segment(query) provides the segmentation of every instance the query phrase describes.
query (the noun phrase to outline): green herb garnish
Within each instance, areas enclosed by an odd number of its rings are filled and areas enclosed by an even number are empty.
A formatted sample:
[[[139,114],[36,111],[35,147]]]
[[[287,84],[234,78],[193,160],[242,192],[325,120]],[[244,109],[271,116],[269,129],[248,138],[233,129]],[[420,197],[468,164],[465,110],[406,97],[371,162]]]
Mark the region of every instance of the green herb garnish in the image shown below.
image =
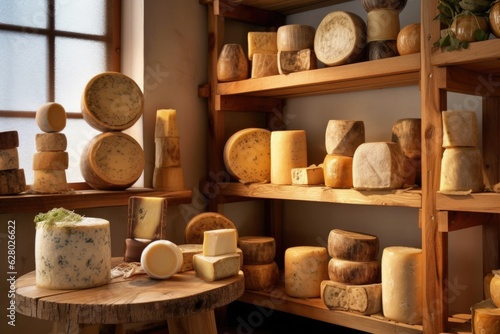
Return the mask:
[[[40,213],[35,216],[34,220],[36,228],[51,226],[57,223],[61,223],[64,225],[69,225],[81,221],[83,217],[81,215],[77,214],[72,211],[62,208],[55,208],[45,213]]]

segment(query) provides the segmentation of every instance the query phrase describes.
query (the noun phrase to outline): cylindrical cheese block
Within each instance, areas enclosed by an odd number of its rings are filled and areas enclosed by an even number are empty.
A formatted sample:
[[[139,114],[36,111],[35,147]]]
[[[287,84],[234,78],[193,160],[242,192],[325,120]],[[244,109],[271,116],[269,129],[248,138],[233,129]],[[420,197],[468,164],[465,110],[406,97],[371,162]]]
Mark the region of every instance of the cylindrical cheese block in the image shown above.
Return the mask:
[[[277,51],[296,51],[306,49],[312,49],[314,45],[315,31],[314,27],[308,25],[296,24],[287,24],[279,27],[277,31]]]
[[[400,55],[405,55],[412,54],[420,52],[421,28],[421,23],[413,23],[403,27],[398,34],[397,39],[397,50]]]
[[[279,51],[277,55],[278,65],[277,63],[278,70],[280,74],[287,74],[295,72],[311,70],[317,68],[317,60],[314,51],[311,49],[301,49],[303,50],[291,51]]]
[[[141,265],[144,270],[150,277],[158,279],[167,279],[169,278],[180,270],[183,260],[182,253],[178,246],[169,240],[156,240],[147,245],[143,251],[141,257]]]
[[[452,147],[444,149],[441,166],[440,191],[444,192],[465,191],[480,192],[484,191],[484,186],[482,170],[482,159],[480,150],[478,148],[470,147]]]
[[[181,165],[180,148],[180,137],[156,137],[155,140],[155,167],[163,168],[172,167],[178,167]]]
[[[367,47],[368,59],[373,60],[381,59],[398,56],[397,45],[397,40],[375,40],[377,41],[372,41],[368,43]]]
[[[177,191],[185,189],[184,179],[184,175],[182,167],[171,167],[163,168],[155,167],[153,173],[153,188],[158,190],[171,191]]]
[[[447,148],[452,147],[462,146],[477,147],[478,143],[478,125],[476,113],[473,111],[442,111],[443,133],[443,147]]]
[[[333,66],[356,62],[365,58],[366,36],[366,25],[363,19],[356,14],[342,11],[335,11],[326,15],[320,23],[317,29],[314,41],[314,50],[318,60],[328,66]]]
[[[25,178],[24,169],[12,169],[10,170],[0,171],[0,195],[17,194],[22,192],[26,190],[26,182]]]
[[[217,62],[217,76],[218,80],[222,82],[242,80],[248,78],[248,61],[241,45],[232,43],[233,44],[225,44],[222,49]]]
[[[385,248],[382,255],[382,301],[383,313],[386,318],[400,322],[412,324],[422,324],[423,290],[423,263],[422,250],[417,248],[397,246]]]
[[[69,191],[66,176],[66,170],[34,170],[34,181],[31,188],[35,193],[65,193]]]
[[[160,109],[156,111],[155,132],[155,138],[172,137],[179,137],[178,127],[176,119],[177,113],[175,109]]]
[[[385,9],[390,9],[394,10],[398,12],[401,12],[404,8],[406,6],[407,0],[361,0],[361,3],[364,9],[368,12],[372,11],[373,10],[384,8]]]
[[[39,152],[48,152],[65,151],[67,148],[67,139],[65,133],[56,132],[51,133],[36,133],[35,138],[36,150]]]
[[[365,142],[365,135],[364,122],[357,120],[329,120],[326,128],[325,137],[325,145],[327,154],[334,154],[352,157],[358,146]]]
[[[500,308],[500,271],[495,269],[494,274],[494,275],[491,280],[490,285],[489,291],[490,293],[490,297],[495,305]]]
[[[0,150],[7,149],[15,148],[19,146],[19,139],[18,132],[16,131],[2,131],[4,132],[0,132]]]
[[[244,264],[267,264],[273,262],[275,258],[276,249],[276,245],[274,237],[258,236],[244,236],[239,238],[238,239],[238,247],[242,250],[243,254]]]
[[[275,261],[265,264],[246,264],[242,266],[241,270],[243,271],[245,280],[245,290],[265,291],[269,291],[277,285],[279,281],[279,270],[277,265]]]
[[[61,131],[65,128],[66,124],[66,113],[64,108],[61,104],[54,102],[48,102],[39,107],[36,112],[36,121],[39,128],[44,132],[48,133]]]
[[[277,53],[254,53],[252,59],[251,78],[256,78],[274,75],[279,75]]]
[[[327,187],[338,188],[353,188],[352,167],[353,157],[331,154],[327,154],[324,159],[323,164],[324,182]]]
[[[1,149],[0,152],[0,171],[7,170],[18,169],[19,167],[19,157],[18,148],[11,148],[9,149]]]
[[[204,232],[206,231],[218,229],[236,229],[235,225],[230,219],[223,215],[219,213],[211,212],[204,212],[196,215],[190,220],[186,226],[185,231],[185,239],[186,243],[191,244],[202,244],[204,239]]]
[[[305,246],[289,247],[285,252],[284,274],[285,278],[285,290],[287,295],[299,298],[314,298],[320,296],[320,286],[322,281],[328,279],[328,258],[327,249],[323,247]]]
[[[391,9],[385,9],[376,9],[372,10],[367,13],[367,41],[369,42],[373,41],[396,40],[400,29],[399,12]]]
[[[283,131],[275,131],[271,132],[270,144],[271,148],[270,156],[271,158],[271,175],[270,179],[272,184],[292,184],[291,173],[292,168],[307,167],[307,149],[306,132],[303,130],[285,130]]]
[[[328,252],[331,257],[352,261],[372,261],[377,259],[379,248],[379,241],[377,237],[372,235],[338,229],[334,229],[330,231],[328,239]]]
[[[500,333],[500,308],[497,308],[494,303],[490,300],[485,300],[476,304],[471,308],[472,318],[472,333],[477,334],[496,334]]]
[[[330,280],[340,283],[355,285],[371,284],[380,282],[380,262],[376,260],[372,261],[352,261],[334,258],[331,258],[328,264],[328,275]]]
[[[33,165],[32,163],[33,170],[64,170],[68,168],[69,162],[69,156],[67,152],[62,151],[58,151],[54,152],[36,152],[33,157]]]

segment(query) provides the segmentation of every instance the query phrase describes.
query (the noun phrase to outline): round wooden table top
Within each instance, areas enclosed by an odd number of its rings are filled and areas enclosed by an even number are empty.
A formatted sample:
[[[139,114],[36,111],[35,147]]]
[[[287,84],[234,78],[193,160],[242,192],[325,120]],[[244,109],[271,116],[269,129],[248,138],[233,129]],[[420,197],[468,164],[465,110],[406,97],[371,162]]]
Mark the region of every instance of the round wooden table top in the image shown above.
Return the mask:
[[[179,273],[166,280],[160,280],[152,279],[145,274],[137,275],[127,278],[119,277],[111,279],[110,283],[99,287],[76,290],[51,290],[37,287],[35,283],[35,271],[17,278],[16,287],[16,308],[19,313],[40,319],[61,322],[73,322],[81,324],[111,324],[160,321],[173,317],[181,317],[211,310],[220,306],[226,305],[240,297],[244,291],[244,277],[242,272],[234,276],[212,282],[206,282],[196,276],[194,271]],[[113,265],[119,264],[122,260],[114,258]]]

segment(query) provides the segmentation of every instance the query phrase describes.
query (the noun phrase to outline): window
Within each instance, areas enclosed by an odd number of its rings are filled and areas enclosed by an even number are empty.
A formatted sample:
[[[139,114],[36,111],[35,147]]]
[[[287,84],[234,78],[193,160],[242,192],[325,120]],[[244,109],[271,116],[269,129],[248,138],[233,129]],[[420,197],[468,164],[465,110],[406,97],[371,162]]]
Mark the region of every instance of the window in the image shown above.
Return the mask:
[[[37,127],[34,116],[38,107],[47,102],[57,102],[64,106],[67,113],[67,127],[62,131],[68,139],[68,151],[70,158],[70,166],[67,172],[68,183],[82,182],[79,166],[80,154],[85,144],[98,133],[82,119],[80,111],[80,99],[85,85],[93,76],[107,70],[120,71],[120,0],[22,0],[18,1],[0,0],[0,131],[18,130],[20,139],[19,153],[20,157],[20,168],[24,168],[27,184],[33,183],[33,174],[31,167],[32,156],[35,152],[35,134],[42,131]]]

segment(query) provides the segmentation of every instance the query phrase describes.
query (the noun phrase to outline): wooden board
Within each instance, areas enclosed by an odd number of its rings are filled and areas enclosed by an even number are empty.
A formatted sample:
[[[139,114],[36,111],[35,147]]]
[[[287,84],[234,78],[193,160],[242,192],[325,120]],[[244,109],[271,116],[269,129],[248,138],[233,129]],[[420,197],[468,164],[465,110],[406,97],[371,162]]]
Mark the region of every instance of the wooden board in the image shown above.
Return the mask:
[[[280,1],[272,0],[242,0],[241,3],[242,4],[258,8],[280,12],[284,14],[289,14],[296,13],[313,9],[322,7],[341,3],[351,1],[349,0],[284,0]]]

